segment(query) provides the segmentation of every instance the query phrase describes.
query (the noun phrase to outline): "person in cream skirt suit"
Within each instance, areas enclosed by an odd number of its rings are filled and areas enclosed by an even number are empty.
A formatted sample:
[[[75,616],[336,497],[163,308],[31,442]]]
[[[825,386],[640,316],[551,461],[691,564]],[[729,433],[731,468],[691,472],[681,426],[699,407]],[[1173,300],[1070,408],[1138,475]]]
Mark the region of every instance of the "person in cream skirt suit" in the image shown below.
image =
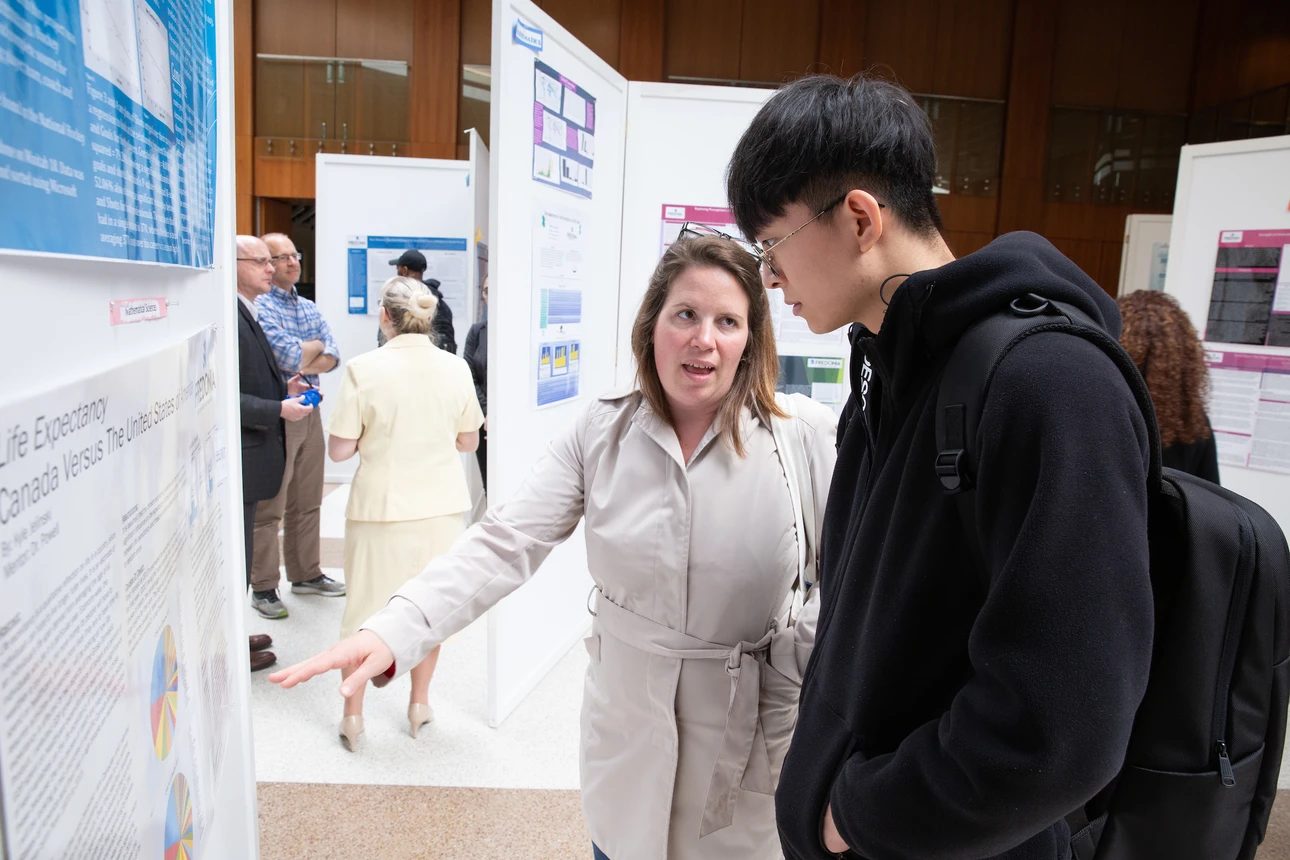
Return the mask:
[[[349,637],[405,583],[420,573],[431,560],[449,550],[465,528],[462,513],[472,506],[459,452],[474,452],[483,418],[469,369],[464,359],[437,348],[429,337],[438,300],[421,282],[398,276],[387,281],[381,290],[380,325],[387,339],[383,347],[349,361],[328,424],[330,457],[339,462],[360,453],[360,464],[352,481],[346,513],[345,569],[348,594],[340,635]],[[440,651],[436,645],[410,666],[412,688],[408,714],[413,738],[420,726],[433,719],[427,693]],[[352,752],[363,729],[363,687],[347,699],[339,736]]]
[[[549,552],[584,520],[588,562],[595,589],[582,712],[581,783],[585,820],[593,843],[588,853],[614,860],[765,860],[780,857],[772,795],[795,722],[800,679],[813,643],[820,584],[810,588],[820,523],[834,460],[836,418],[830,409],[800,396],[775,395],[778,362],[768,302],[754,257],[730,239],[683,235],[660,260],[635,321],[632,342],[638,369],[638,387],[596,398],[541,459],[520,489],[409,582],[353,636],[310,660],[271,676],[285,688],[332,668],[352,672],[341,692],[352,696],[358,681],[401,673],[532,576]]]

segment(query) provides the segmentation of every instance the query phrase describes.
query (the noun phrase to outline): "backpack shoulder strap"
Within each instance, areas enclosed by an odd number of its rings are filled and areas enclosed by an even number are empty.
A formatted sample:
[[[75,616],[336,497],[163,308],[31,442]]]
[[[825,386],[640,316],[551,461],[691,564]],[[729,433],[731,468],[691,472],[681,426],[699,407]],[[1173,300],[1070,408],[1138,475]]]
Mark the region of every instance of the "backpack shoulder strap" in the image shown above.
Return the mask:
[[[976,526],[974,497],[980,422],[992,380],[1000,362],[1016,344],[1034,333],[1060,331],[1084,338],[1099,348],[1114,362],[1131,389],[1146,422],[1150,448],[1148,486],[1153,492],[1161,484],[1161,450],[1155,413],[1146,384],[1133,361],[1117,341],[1080,310],[1068,304],[1052,301],[1034,293],[1014,300],[1011,305],[977,322],[960,337],[943,369],[938,390],[935,417],[937,454],[934,468],[946,493],[956,495],[960,518],[980,576],[988,581]]]

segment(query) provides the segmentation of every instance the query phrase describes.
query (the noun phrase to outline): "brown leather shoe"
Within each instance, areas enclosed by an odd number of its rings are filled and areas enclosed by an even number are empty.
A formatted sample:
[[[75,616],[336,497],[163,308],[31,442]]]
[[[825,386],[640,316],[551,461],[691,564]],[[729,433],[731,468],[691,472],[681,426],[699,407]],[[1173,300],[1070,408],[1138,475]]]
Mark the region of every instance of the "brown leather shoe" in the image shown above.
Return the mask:
[[[269,651],[258,651],[250,653],[250,670],[253,672],[265,669],[276,663],[276,657],[274,653]]]
[[[272,645],[272,640],[270,636],[266,634],[254,634],[249,636],[249,650],[252,652],[261,651],[268,648]]]

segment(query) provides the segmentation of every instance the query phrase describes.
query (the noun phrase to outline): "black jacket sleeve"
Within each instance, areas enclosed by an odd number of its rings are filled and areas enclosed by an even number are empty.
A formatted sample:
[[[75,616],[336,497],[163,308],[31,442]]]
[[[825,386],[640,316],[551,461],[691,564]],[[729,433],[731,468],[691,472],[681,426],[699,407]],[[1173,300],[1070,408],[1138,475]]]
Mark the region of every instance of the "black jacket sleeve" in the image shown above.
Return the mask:
[[[440,300],[433,321],[433,328],[436,334],[437,344],[446,351],[456,354],[457,348],[451,308],[449,308],[446,301]]]
[[[1135,713],[1147,686],[1153,631],[1153,608],[1148,556],[1146,473],[1148,445],[1144,421],[1130,390],[1110,359],[1092,344],[1067,334],[1049,333],[1029,336],[999,364],[981,419],[975,504],[979,541],[988,574],[987,592],[966,644],[971,671],[942,716],[909,734],[893,753],[868,758],[855,754],[844,764],[829,796],[838,830],[859,855],[886,860],[971,860],[998,855],[1041,833],[1087,801],[1114,778],[1122,765]]]
[[[248,429],[265,429],[269,427],[281,417],[281,402],[260,397],[245,393],[240,393],[240,403],[241,427]]]
[[[487,394],[486,389],[487,383],[485,370],[481,367],[476,354],[479,348],[479,333],[483,323],[476,323],[469,329],[463,351],[463,356],[468,364],[481,410],[487,415]]]

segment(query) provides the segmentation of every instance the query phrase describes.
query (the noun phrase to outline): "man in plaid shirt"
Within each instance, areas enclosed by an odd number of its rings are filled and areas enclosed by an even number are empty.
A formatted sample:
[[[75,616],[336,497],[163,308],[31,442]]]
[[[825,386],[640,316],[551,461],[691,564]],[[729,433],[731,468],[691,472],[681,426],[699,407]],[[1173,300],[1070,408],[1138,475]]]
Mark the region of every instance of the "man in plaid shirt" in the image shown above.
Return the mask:
[[[282,555],[293,594],[345,595],[345,586],[322,573],[320,562],[320,509],[323,495],[325,446],[321,415],[316,408],[308,418],[286,425],[286,466],[281,489],[274,499],[259,503],[256,514],[252,574],[252,606],[265,618],[285,618],[289,613],[278,597],[280,549],[278,535],[284,519]],[[284,380],[299,373],[310,386],[317,387],[320,374],[337,368],[340,356],[329,327],[314,302],[300,296],[295,287],[301,271],[298,252],[289,237],[277,232],[262,237],[272,256],[274,270],[272,291],[256,298],[257,317],[272,348]]]

